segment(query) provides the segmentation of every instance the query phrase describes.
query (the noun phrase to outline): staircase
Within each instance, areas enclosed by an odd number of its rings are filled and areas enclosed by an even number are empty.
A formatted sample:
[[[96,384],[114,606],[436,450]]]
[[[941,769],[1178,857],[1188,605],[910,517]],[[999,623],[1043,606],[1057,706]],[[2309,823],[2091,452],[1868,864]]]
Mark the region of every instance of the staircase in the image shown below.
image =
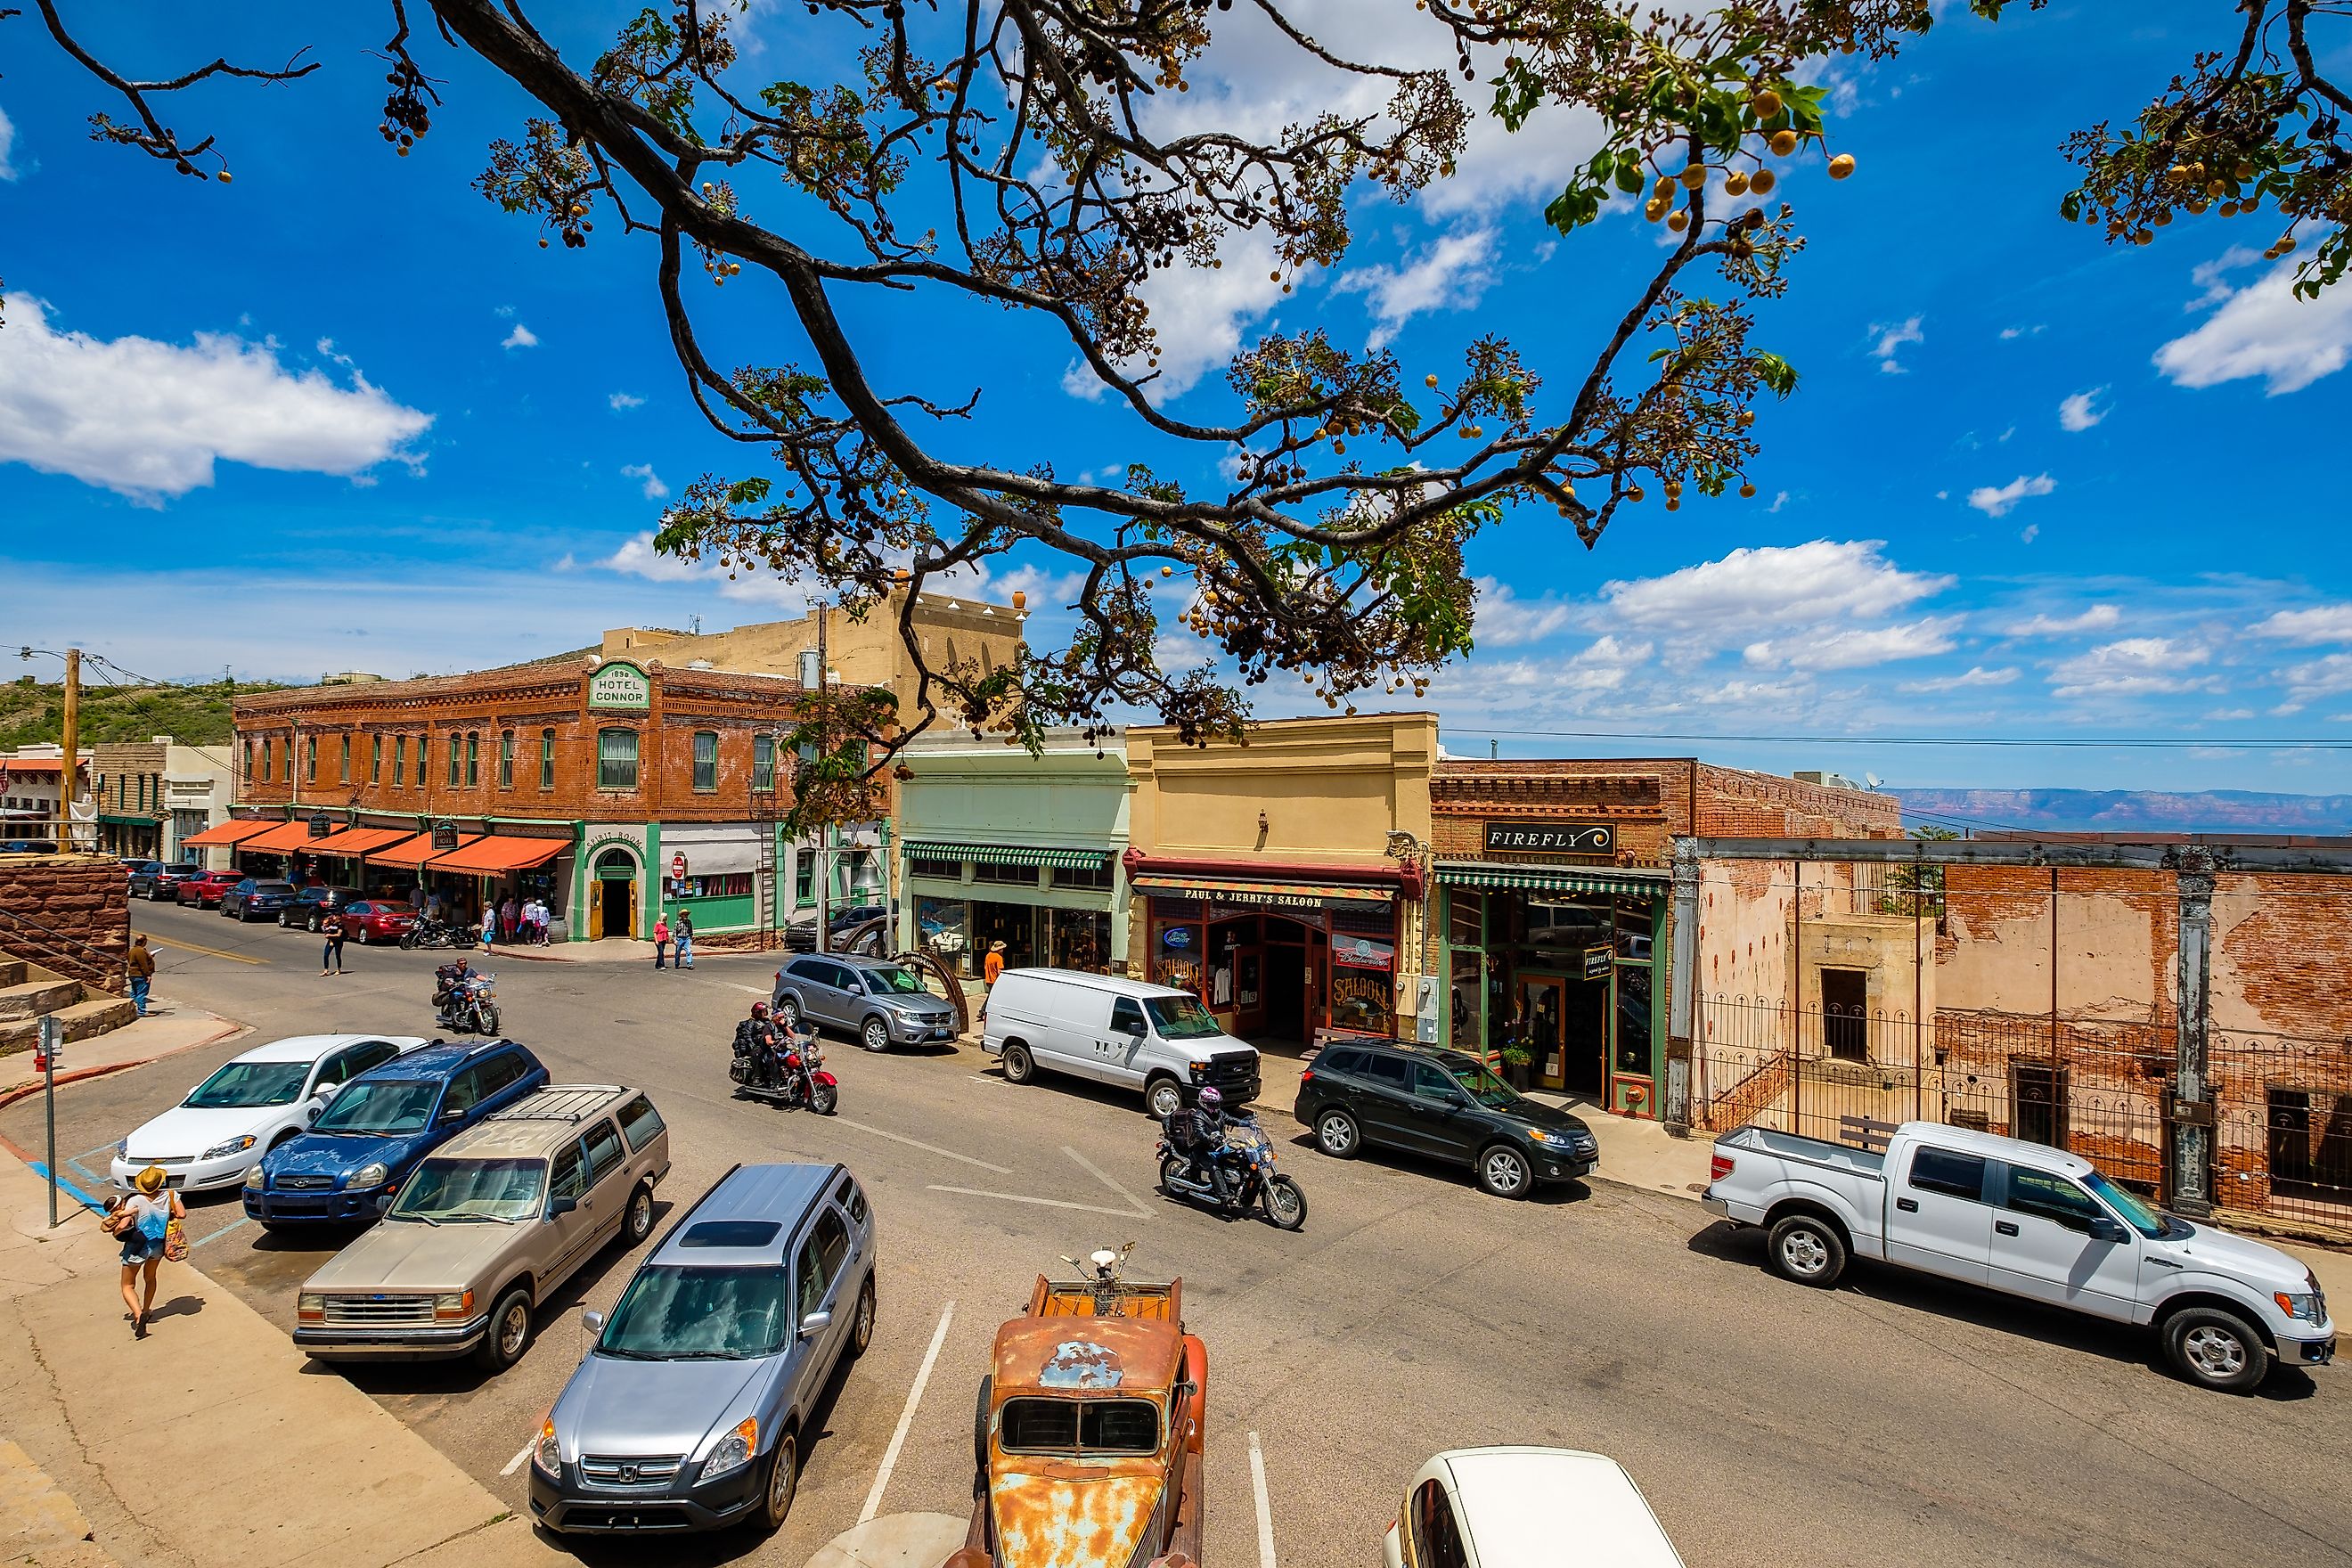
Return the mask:
[[[0,950],[0,1057],[31,1049],[37,1043],[40,1018],[57,1016],[62,1028],[64,1042],[79,1041],[123,1026],[137,1016],[133,1002]]]

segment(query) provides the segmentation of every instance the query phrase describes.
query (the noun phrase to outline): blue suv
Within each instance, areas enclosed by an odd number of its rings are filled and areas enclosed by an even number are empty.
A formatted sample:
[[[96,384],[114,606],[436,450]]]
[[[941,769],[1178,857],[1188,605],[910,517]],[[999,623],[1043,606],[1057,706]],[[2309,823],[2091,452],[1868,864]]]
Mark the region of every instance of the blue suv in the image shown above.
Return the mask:
[[[247,1176],[242,1194],[246,1214],[269,1229],[302,1224],[371,1222],[380,1215],[380,1199],[395,1192],[425,1154],[490,1114],[549,1084],[550,1074],[530,1051],[510,1040],[430,1044],[352,1079],[303,1133],[270,1151]]]

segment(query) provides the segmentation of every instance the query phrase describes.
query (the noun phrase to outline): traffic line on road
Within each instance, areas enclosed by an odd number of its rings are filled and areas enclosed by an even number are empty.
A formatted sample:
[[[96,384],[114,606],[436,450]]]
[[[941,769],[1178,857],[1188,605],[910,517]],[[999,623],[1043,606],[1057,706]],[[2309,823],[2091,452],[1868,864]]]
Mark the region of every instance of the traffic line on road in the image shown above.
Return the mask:
[[[115,1141],[90,1150],[88,1150],[70,1157],[70,1162],[77,1164],[95,1154],[108,1152],[120,1147],[120,1141]]]
[[[1276,1568],[1276,1563],[1265,1471],[1259,1433],[1251,1430],[1248,1434],[1248,1448],[1257,1520],[1257,1537],[1260,1568]]]
[[[191,1243],[191,1247],[204,1245],[236,1230],[245,1226],[253,1223],[250,1215],[244,1215],[220,1228]]]
[[[1014,1173],[1008,1168],[928,1143],[877,1127],[836,1115],[831,1120],[844,1125],[1000,1174]]]
[[[509,1477],[518,1471],[529,1458],[538,1440],[534,1437],[530,1442],[527,1442],[505,1465],[499,1472],[501,1477]]]
[[[1149,1212],[1140,1216],[1132,1208],[1117,1208],[1069,1201],[940,1184],[927,1184],[927,1190],[958,1194],[992,1198],[1010,1202],[1094,1213],[1131,1220],[1138,1217],[1151,1217]]]
[[[956,1303],[951,1300],[947,1302],[882,1458],[874,1481],[856,1521],[860,1526],[867,1523],[876,1517],[952,1320]]]
[[[106,1205],[83,1192],[70,1182],[58,1175],[55,1182],[58,1189],[92,1211],[103,1213]],[[27,1163],[32,1171],[46,1181],[50,1179],[51,1173],[48,1168],[40,1161],[28,1161]]]
[[[1155,1211],[1146,1205],[1125,1187],[1074,1148],[1065,1145],[1062,1151],[1112,1192],[1123,1200],[1141,1217],[1152,1217]]]
[[[253,965],[269,964],[272,960],[196,944],[151,932],[146,932],[149,942],[160,945]]]
[[[772,995],[772,988],[749,985],[732,982],[722,982],[726,986],[766,999]]]

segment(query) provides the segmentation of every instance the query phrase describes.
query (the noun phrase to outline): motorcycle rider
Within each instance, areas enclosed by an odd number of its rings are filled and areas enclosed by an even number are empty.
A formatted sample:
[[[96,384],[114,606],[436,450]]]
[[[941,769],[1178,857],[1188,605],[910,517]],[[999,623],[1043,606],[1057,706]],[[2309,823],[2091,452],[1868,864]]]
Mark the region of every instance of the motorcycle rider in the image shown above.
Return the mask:
[[[437,1025],[446,1027],[454,1027],[452,1010],[458,989],[470,977],[471,972],[467,959],[461,955],[452,962],[436,966],[435,973],[436,989],[434,999]]]
[[[769,1016],[769,1005],[763,1002],[752,1004],[749,1017],[738,1024],[732,1049],[738,1058],[751,1058],[754,1079],[765,1088],[779,1087],[778,1060],[780,1053],[778,1033]]]
[[[1250,1121],[1246,1113],[1226,1113],[1221,1091],[1213,1085],[1202,1088],[1193,1105],[1170,1113],[1163,1128],[1171,1148],[1187,1158],[1190,1179],[1210,1185],[1222,1207],[1231,1205],[1232,1184],[1225,1156],[1225,1131],[1228,1127]]]

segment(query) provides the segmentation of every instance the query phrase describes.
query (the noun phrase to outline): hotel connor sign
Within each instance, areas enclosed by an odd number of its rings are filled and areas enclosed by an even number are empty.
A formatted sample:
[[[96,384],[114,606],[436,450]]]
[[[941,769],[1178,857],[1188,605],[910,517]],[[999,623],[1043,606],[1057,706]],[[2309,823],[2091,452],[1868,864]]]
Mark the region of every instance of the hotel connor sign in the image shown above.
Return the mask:
[[[1484,851],[1487,856],[1543,855],[1607,856],[1615,853],[1614,825],[1606,823],[1517,822],[1490,820],[1484,824]]]
[[[644,669],[625,661],[611,661],[600,666],[588,676],[587,705],[592,710],[645,712],[650,709],[650,681]]]

